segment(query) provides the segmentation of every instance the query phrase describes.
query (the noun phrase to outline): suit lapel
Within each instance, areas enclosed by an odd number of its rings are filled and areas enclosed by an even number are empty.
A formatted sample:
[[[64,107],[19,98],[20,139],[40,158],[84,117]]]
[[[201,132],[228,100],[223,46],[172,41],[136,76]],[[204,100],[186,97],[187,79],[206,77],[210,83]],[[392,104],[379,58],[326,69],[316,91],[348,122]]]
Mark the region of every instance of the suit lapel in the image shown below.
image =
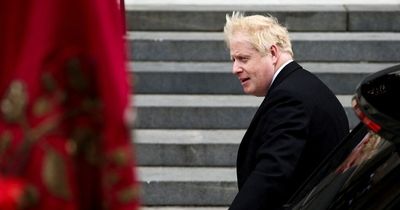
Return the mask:
[[[271,91],[276,87],[287,77],[296,70],[302,68],[297,62],[293,61],[291,62],[285,66],[282,70],[277,76],[270,87],[266,96],[268,96]]]
[[[275,88],[286,78],[292,73],[296,70],[302,68],[297,62],[293,61],[286,65],[277,76],[269,89],[267,94],[264,99],[253,118],[252,122],[250,124],[249,128],[251,128],[253,124],[257,122],[258,116],[261,109],[261,107],[265,106],[266,102],[267,104],[267,99],[270,92]]]

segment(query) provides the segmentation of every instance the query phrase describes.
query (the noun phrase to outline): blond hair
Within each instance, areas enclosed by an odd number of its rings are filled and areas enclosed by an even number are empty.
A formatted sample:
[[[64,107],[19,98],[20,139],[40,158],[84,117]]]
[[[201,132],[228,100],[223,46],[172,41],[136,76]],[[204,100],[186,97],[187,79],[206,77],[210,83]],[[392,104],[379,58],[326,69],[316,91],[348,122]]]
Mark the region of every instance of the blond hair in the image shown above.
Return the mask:
[[[278,21],[275,17],[258,15],[246,16],[242,13],[238,12],[233,12],[232,16],[226,15],[226,23],[224,27],[224,31],[225,41],[229,49],[230,38],[237,33],[241,33],[247,36],[250,42],[255,49],[264,55],[268,54],[270,46],[274,44],[278,46],[281,50],[286,52],[293,56],[293,52],[292,48],[291,43],[287,29],[278,23]]]

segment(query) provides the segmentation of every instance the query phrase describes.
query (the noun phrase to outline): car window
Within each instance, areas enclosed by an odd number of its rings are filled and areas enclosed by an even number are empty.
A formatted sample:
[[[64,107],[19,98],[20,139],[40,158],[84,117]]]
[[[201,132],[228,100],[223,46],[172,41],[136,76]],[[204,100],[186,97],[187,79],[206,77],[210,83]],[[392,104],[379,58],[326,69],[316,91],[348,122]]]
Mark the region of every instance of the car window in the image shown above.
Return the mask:
[[[363,123],[359,123],[350,133],[347,137],[345,137],[342,141],[327,157],[317,168],[302,185],[292,197],[285,206],[287,207],[294,203],[298,202],[308,193],[315,187],[318,182],[319,182],[326,176],[335,170],[346,158],[350,154],[353,149],[364,137],[368,133],[368,129],[366,127]]]
[[[290,209],[317,209],[321,210],[326,209],[385,209],[391,205],[398,206],[397,201],[400,194],[400,180],[398,180],[400,173],[400,159],[396,148],[392,142],[384,140],[379,136],[371,132],[367,132],[359,143],[338,167],[327,176],[297,203],[286,207]]]

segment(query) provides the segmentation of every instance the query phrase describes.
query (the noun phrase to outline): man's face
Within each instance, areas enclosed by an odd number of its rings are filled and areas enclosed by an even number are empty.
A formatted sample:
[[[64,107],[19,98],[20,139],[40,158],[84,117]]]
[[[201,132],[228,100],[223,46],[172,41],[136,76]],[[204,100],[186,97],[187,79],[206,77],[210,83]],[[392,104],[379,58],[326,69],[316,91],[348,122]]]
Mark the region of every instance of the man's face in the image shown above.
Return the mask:
[[[250,43],[245,35],[239,33],[239,34],[234,34],[229,43],[230,47],[230,52],[233,63],[233,73],[237,76],[240,81],[242,86],[245,93],[257,96],[265,96],[271,83],[273,76],[275,72],[275,66],[273,62],[273,56],[269,53],[265,55],[260,54]]]

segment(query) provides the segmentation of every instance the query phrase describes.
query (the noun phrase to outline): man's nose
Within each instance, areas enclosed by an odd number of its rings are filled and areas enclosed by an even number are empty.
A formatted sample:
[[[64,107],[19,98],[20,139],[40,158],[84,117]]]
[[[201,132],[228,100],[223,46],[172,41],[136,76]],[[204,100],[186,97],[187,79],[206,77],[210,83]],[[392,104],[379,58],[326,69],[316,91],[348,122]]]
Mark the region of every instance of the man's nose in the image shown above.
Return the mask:
[[[233,61],[232,73],[236,75],[237,74],[241,73],[243,70],[241,66],[235,61],[234,63]]]

